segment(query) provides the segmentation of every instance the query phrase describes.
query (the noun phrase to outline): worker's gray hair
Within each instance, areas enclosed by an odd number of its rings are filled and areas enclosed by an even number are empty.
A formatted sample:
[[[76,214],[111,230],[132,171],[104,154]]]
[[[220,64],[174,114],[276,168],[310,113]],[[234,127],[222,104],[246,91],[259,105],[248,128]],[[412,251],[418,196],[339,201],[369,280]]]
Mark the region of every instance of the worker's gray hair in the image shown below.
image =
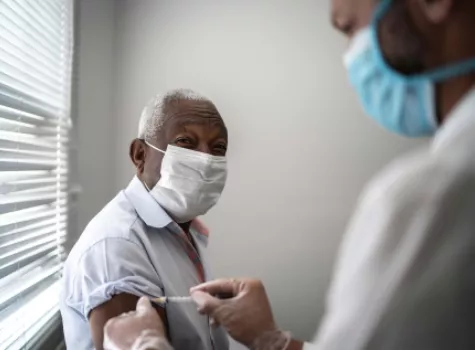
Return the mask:
[[[170,91],[163,95],[158,94],[147,103],[143,110],[139,121],[138,132],[138,138],[149,141],[153,141],[156,137],[157,133],[161,130],[166,120],[165,110],[169,104],[175,102],[183,100],[212,102],[204,96],[190,89],[176,89]]]

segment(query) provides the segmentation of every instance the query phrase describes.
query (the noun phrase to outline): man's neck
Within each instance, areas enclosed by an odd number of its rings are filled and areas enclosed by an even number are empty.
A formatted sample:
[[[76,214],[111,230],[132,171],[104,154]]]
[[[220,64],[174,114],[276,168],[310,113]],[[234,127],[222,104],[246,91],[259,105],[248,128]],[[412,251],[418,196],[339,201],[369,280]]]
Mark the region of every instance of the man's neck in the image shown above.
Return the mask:
[[[472,74],[456,78],[445,82],[440,84],[437,88],[438,104],[438,109],[439,123],[441,124],[445,122],[450,116],[452,111],[470,90],[475,87],[475,73]]]
[[[191,221],[189,222],[177,224],[181,227],[185,234],[189,242],[195,249],[196,251],[197,249],[197,247],[195,242],[190,232],[190,229]]]
[[[182,228],[185,233],[188,233],[190,228],[191,222],[192,221],[188,221],[190,222],[182,223],[177,224]]]

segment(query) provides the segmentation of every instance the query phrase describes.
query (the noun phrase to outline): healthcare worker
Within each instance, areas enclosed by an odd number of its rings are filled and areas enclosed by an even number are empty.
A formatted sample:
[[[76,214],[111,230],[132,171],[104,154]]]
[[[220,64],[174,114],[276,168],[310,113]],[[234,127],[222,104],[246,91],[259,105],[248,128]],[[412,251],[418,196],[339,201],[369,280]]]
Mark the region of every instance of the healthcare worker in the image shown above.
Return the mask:
[[[475,0],[333,0],[333,24],[352,40],[344,59],[351,83],[355,89],[367,114],[383,127],[394,133],[411,137],[434,136],[431,145],[393,162],[368,185],[345,235],[328,295],[325,315],[313,344],[303,344],[277,328],[263,284],[258,280],[238,279],[212,281],[192,289],[191,294],[201,311],[226,328],[232,337],[252,349],[282,349],[355,350],[366,349],[403,350],[475,349],[475,154],[475,12]],[[122,320],[138,325],[153,314],[143,311],[139,316],[133,315]],[[218,293],[233,293],[234,298],[222,300],[212,297]],[[141,329],[155,328],[154,332],[160,335],[159,324]],[[165,349],[165,343],[149,349]],[[111,332],[121,325],[111,324]],[[149,303],[143,301],[144,311]]]

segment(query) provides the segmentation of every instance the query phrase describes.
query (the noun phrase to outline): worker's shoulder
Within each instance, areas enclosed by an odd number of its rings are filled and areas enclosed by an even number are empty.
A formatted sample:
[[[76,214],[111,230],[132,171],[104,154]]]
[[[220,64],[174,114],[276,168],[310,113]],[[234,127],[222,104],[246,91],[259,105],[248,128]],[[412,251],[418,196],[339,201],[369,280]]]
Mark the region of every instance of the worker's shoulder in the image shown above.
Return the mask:
[[[420,199],[425,202],[442,198],[461,191],[475,191],[475,163],[468,152],[444,153],[435,153],[425,149],[413,152],[394,160],[379,173],[369,184],[365,192],[366,197],[373,199],[384,199],[404,203]]]

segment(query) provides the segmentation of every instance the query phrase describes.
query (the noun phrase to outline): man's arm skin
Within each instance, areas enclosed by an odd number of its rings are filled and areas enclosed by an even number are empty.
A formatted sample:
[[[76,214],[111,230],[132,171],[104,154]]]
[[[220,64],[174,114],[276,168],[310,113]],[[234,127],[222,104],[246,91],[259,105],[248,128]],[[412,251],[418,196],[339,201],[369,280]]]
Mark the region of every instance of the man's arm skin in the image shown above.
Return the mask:
[[[108,320],[112,318],[131,311],[135,311],[139,297],[131,294],[127,294],[120,294],[113,297],[108,301],[92,310],[89,315],[89,322],[93,343],[96,350],[103,350],[104,331],[104,327]],[[168,327],[165,310],[161,308],[155,308],[160,317],[167,331]]]

